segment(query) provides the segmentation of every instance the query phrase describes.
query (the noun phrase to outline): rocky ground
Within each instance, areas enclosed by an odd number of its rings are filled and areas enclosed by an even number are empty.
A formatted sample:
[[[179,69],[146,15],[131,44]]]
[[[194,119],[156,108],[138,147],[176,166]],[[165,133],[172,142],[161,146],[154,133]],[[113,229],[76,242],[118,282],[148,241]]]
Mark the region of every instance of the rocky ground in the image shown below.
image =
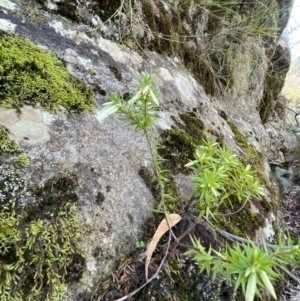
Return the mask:
[[[282,211],[287,227],[289,229],[291,236],[295,239],[295,243],[300,235],[300,185],[299,187],[300,181],[300,172],[299,168],[295,171],[294,180],[294,184],[288,191],[284,193],[282,201]],[[283,291],[280,301],[296,301],[300,299],[300,280],[298,282],[293,279],[289,279]],[[300,279],[300,271],[299,269],[294,268],[290,271]]]

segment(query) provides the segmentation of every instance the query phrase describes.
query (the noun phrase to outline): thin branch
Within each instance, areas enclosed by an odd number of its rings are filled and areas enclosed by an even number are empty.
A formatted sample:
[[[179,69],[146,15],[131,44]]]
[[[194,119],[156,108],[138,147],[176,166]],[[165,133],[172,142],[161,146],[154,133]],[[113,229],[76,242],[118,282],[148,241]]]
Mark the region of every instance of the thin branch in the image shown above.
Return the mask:
[[[225,238],[230,240],[231,241],[235,241],[243,243],[249,243],[250,240],[252,242],[259,247],[265,247],[265,246],[270,249],[274,249],[273,250],[279,247],[280,247],[284,250],[290,250],[297,247],[299,245],[287,246],[281,247],[280,245],[276,245],[265,243],[256,242],[251,240],[240,237],[227,232],[218,228],[214,227],[215,231]]]
[[[238,213],[243,210],[246,205],[247,204],[249,199],[247,199],[241,207],[237,210],[233,212],[225,214],[217,213],[213,214],[216,215],[225,217],[230,216],[231,216]]]

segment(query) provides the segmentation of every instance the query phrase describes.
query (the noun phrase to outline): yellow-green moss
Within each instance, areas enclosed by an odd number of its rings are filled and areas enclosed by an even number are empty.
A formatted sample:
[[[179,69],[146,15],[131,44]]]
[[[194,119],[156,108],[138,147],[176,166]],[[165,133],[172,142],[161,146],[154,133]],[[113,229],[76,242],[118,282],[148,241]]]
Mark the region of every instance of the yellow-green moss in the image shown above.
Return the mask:
[[[74,194],[73,190],[77,182],[72,176],[62,172],[38,187],[32,191],[27,190],[25,183],[21,176],[20,171],[14,168],[12,164],[1,164],[0,169],[0,189],[1,193],[0,212],[0,291],[1,301],[57,301],[65,298],[66,283],[80,279],[84,268],[84,256],[79,243],[80,231],[74,201]]]
[[[6,301],[53,301],[60,300],[65,297],[66,279],[71,270],[72,266],[77,264],[81,260],[83,254],[78,243],[80,233],[75,212],[75,205],[66,204],[66,206],[62,207],[58,215],[52,222],[39,219],[26,223],[27,214],[17,214],[13,208],[9,208],[3,209],[0,213],[0,271],[1,278],[0,289],[1,300]]]
[[[0,154],[5,152],[10,153],[11,153],[17,150],[19,146],[17,146],[19,145],[9,138],[9,131],[8,129],[4,127],[0,127]]]
[[[204,126],[202,122],[197,115],[193,112],[185,112],[180,115],[180,117],[183,122],[176,122],[179,129],[174,129],[168,130],[163,132],[160,137],[160,142],[163,148],[159,148],[159,154],[166,160],[163,164],[163,168],[168,170],[175,174],[179,172],[184,173],[191,173],[185,166],[188,162],[194,158],[194,154],[197,146],[201,144],[204,137],[204,133],[203,132]]]
[[[262,155],[256,151],[250,146],[246,137],[239,131],[237,127],[233,122],[227,121],[227,122],[231,129],[234,134],[234,137],[236,142],[243,150],[246,154],[246,156],[242,158],[241,159],[244,164],[247,165],[249,164],[253,166],[254,170],[256,170],[258,176],[262,184],[267,185],[269,181],[267,175],[266,176]]]
[[[29,164],[30,159],[30,155],[25,153],[23,153],[21,154],[16,157],[12,159],[14,165],[18,167],[24,167]]]
[[[221,228],[225,230],[230,233],[234,234],[241,237],[245,237],[248,236],[253,239],[255,238],[255,231],[264,226],[265,222],[262,214],[256,213],[251,212],[250,201],[240,212],[232,215],[228,217],[220,216],[215,215],[217,222],[217,227]],[[220,212],[227,213],[236,211],[242,206],[241,202],[233,202],[233,207],[230,212],[228,209],[223,203],[219,208]]]
[[[50,112],[55,112],[61,106],[65,108],[71,113],[79,113],[85,110],[91,110],[96,103],[92,91],[81,82],[72,77],[63,64],[54,54],[41,49],[26,39],[17,36],[0,33],[0,59],[1,63],[0,68],[0,106],[19,109],[24,104],[35,106],[39,104],[45,109]]]

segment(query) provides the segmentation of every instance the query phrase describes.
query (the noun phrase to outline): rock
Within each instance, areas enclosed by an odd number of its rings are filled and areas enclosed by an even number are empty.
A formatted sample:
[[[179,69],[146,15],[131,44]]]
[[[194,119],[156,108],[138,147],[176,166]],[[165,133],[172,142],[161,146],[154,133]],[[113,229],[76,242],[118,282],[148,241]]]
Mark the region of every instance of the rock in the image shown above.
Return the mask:
[[[82,236],[81,245],[86,254],[86,267],[80,280],[69,285],[67,301],[80,300],[85,296],[90,296],[100,278],[110,275],[116,266],[116,259],[132,250],[142,234],[143,228],[155,205],[155,200],[146,181],[140,175],[141,170],[151,170],[152,166],[147,141],[141,133],[137,133],[122,120],[113,115],[100,125],[94,117],[105,101],[107,94],[119,91],[126,98],[135,93],[138,80],[143,72],[153,73],[159,89],[162,111],[157,130],[164,139],[163,150],[173,150],[167,154],[173,163],[178,157],[186,159],[170,169],[171,184],[177,186],[176,190],[183,199],[187,199],[192,191],[191,175],[186,172],[184,165],[193,158],[194,150],[204,136],[211,138],[235,150],[238,155],[256,168],[266,187],[266,198],[260,207],[261,211],[268,211],[270,218],[252,231],[256,237],[272,240],[274,232],[272,225],[282,225],[277,213],[278,192],[273,188],[268,160],[281,162],[290,161],[296,144],[295,136],[285,131],[283,121],[284,113],[282,99],[276,100],[283,84],[289,60],[284,43],[269,37],[260,41],[244,34],[234,43],[230,40],[227,27],[201,8],[195,6],[185,7],[174,1],[134,1],[134,24],[119,1],[29,1],[6,0],[0,2],[0,31],[26,37],[45,52],[52,52],[61,60],[73,77],[91,89],[96,101],[96,108],[78,114],[62,107],[48,113],[41,104],[20,106],[20,112],[0,107],[0,124],[9,130],[22,151],[30,154],[31,162],[22,172],[27,187],[37,187],[50,179],[57,181],[62,177],[77,177],[74,192],[77,198],[78,216]],[[201,51],[197,50],[196,40],[187,37],[192,33],[197,34],[201,41]],[[234,8],[239,12],[249,13],[251,6]],[[108,22],[104,23],[119,7],[121,12]],[[10,155],[3,155],[1,160],[9,163]],[[216,296],[222,294],[222,287],[218,286]],[[230,70],[224,67],[234,61]],[[119,20],[123,30],[119,36]],[[252,213],[259,214],[253,204]],[[198,291],[196,296],[202,296],[205,292]],[[212,281],[205,278],[211,288]],[[174,43],[177,38],[183,43]],[[212,52],[220,47],[222,51]]]

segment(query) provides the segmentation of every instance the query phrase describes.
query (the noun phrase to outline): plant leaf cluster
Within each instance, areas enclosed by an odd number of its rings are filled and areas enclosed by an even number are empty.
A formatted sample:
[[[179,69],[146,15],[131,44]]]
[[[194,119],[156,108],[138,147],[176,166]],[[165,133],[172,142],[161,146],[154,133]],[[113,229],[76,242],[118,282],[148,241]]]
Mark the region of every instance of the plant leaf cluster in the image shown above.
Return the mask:
[[[111,101],[104,103],[105,107],[99,112],[96,117],[99,122],[101,122],[110,115],[116,113],[120,113],[125,117],[129,124],[134,126],[136,131],[138,131],[152,128],[158,119],[158,114],[159,104],[157,98],[157,89],[154,83],[154,79],[153,75],[148,74],[144,74],[141,78],[137,87],[137,92],[129,101],[125,101],[119,93],[113,93],[106,97]]]
[[[288,239],[288,244],[284,245],[281,238],[279,245],[271,252],[265,245],[262,249],[249,239],[249,242],[240,244],[237,243],[231,246],[227,244],[224,252],[214,250],[210,247],[207,251],[196,238],[190,237],[194,248],[187,251],[185,255],[193,255],[193,259],[201,265],[200,272],[205,271],[215,279],[217,274],[221,274],[229,281],[235,280],[235,292],[241,285],[246,301],[253,301],[256,294],[261,298],[260,288],[266,289],[275,300],[278,300],[272,282],[277,279],[282,277],[279,268],[289,274],[287,266],[291,264],[299,266],[300,250],[300,239],[297,245],[292,245],[291,239]]]
[[[200,211],[200,217],[205,215],[207,219],[209,215],[213,216],[212,207],[217,213],[217,208],[224,202],[230,206],[232,206],[232,201],[237,200],[241,203],[246,202],[252,197],[259,198],[263,193],[263,187],[255,177],[255,172],[252,170],[250,165],[244,166],[240,161],[238,157],[233,151],[226,147],[222,147],[217,143],[210,140],[207,140],[204,144],[198,147],[195,154],[195,160],[189,162],[185,165],[194,171],[194,196],[198,196],[198,207]]]
[[[25,153],[23,153],[18,156],[12,159],[13,163],[18,167],[23,167],[27,166],[30,160],[30,155]]]

